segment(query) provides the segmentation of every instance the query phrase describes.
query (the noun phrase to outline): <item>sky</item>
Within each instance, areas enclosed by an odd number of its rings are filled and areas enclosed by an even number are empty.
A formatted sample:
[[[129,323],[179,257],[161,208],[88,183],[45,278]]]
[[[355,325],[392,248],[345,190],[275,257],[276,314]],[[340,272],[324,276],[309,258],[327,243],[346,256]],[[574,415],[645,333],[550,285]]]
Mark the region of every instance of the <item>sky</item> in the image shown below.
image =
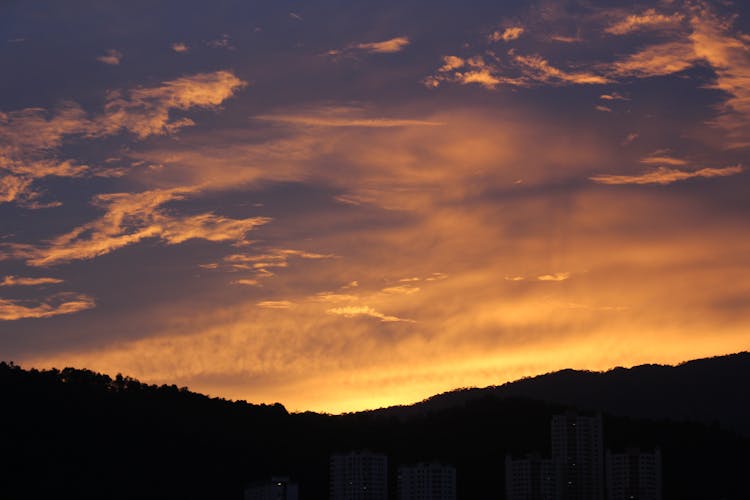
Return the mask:
[[[645,363],[668,363],[748,349],[750,336],[750,5],[740,1],[664,0],[647,2],[567,0],[497,1],[216,1],[11,0],[0,3],[0,326],[0,357],[28,368],[76,367],[182,386],[214,396],[285,405],[289,409],[340,412],[413,402],[453,388],[491,385],[564,368],[601,369]]]

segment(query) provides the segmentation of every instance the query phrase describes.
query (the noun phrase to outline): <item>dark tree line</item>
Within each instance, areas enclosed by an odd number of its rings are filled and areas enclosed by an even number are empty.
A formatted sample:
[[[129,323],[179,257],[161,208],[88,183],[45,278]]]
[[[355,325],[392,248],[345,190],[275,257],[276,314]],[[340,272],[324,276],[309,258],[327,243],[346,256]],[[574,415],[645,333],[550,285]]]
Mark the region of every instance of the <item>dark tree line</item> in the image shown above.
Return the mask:
[[[302,499],[327,499],[328,483],[328,458],[332,452],[366,449],[388,453],[394,479],[396,465],[433,459],[457,467],[459,499],[502,498],[504,455],[549,450],[549,424],[551,416],[572,406],[488,392],[441,405],[333,416],[313,413],[289,414],[282,405],[257,405],[209,397],[172,385],[150,385],[119,375],[114,378],[87,370],[24,370],[14,364],[0,363],[0,395],[2,452],[0,498],[241,499],[244,484],[276,474],[289,474],[300,483]],[[642,419],[604,414],[605,445],[616,450],[630,446],[661,447],[664,461],[664,492],[667,499],[747,498],[746,473],[750,468],[750,441],[739,433],[716,424],[660,419]]]

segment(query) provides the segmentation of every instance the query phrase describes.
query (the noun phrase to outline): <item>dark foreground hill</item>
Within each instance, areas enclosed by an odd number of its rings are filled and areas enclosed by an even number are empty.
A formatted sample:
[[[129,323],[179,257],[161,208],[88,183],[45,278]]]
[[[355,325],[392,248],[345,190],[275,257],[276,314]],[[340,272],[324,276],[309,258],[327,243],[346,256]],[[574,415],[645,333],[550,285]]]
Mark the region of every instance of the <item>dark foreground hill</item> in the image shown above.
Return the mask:
[[[472,400],[489,396],[507,398],[525,398],[558,403],[584,409],[607,412],[615,415],[644,418],[685,420],[719,425],[750,437],[750,352],[733,354],[689,361],[676,366],[654,365],[642,365],[627,369],[619,367],[605,372],[580,371],[570,369],[528,378],[495,387],[463,389],[437,395],[414,405],[388,408],[379,411],[394,415],[406,416],[463,405]]]
[[[463,393],[436,397],[407,412],[379,411],[333,416],[312,413],[290,414],[280,405],[254,405],[211,398],[172,386],[152,386],[119,376],[114,379],[87,370],[29,371],[0,362],[1,453],[0,498],[153,499],[242,499],[243,484],[275,474],[288,474],[299,482],[301,499],[327,499],[328,479],[328,458],[331,453],[365,448],[386,453],[393,473],[397,465],[435,459],[457,467],[459,499],[504,498],[503,460],[506,453],[519,454],[549,450],[549,417],[575,407],[570,404],[549,403],[495,391],[476,393],[447,405],[447,399]],[[605,447],[619,450],[628,446],[661,447],[664,465],[664,499],[748,498],[746,475],[750,467],[750,439],[718,425],[668,420],[649,420],[604,414]],[[599,400],[593,397],[580,406],[595,409]],[[585,397],[586,388],[578,386],[575,393]],[[596,396],[600,388],[592,385],[591,394]]]

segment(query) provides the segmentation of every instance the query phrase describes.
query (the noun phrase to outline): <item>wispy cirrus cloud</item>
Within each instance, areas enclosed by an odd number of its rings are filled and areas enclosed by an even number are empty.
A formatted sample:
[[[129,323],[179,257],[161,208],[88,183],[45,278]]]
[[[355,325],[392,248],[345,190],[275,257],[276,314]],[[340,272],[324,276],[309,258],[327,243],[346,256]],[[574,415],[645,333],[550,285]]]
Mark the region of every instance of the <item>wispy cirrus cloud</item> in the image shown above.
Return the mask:
[[[646,78],[669,75],[689,69],[699,60],[695,53],[693,44],[689,40],[681,39],[681,40],[652,45],[612,63],[608,65],[607,72],[617,78],[627,77]]]
[[[529,56],[515,55],[514,60],[523,69],[525,76],[531,80],[551,84],[584,84],[584,85],[609,83],[611,80],[604,76],[592,72],[582,71],[566,71],[551,65],[547,60],[540,56],[536,55]]]
[[[251,273],[249,277],[232,280],[230,284],[252,286],[257,286],[261,285],[261,280],[275,276],[273,269],[289,268],[289,260],[293,258],[311,260],[334,259],[337,255],[329,254],[323,254],[293,249],[272,249],[264,252],[254,253],[236,253],[225,256],[221,262],[215,262],[201,265],[203,269],[222,270],[228,270],[234,272],[244,272]]]
[[[575,36],[559,35],[551,35],[548,39],[552,41],[557,42],[569,44],[583,42],[583,38],[579,35]]]
[[[95,300],[91,297],[84,294],[68,293],[62,293],[37,301],[25,301],[4,299],[0,298],[0,321],[11,321],[23,319],[31,319],[46,318],[61,315],[71,314],[82,311],[94,308],[96,304]]]
[[[377,319],[383,322],[414,322],[414,320],[401,318],[399,317],[385,314],[378,311],[369,306],[363,305],[355,305],[332,308],[327,310],[328,314],[345,317],[346,318],[367,317]]]
[[[102,113],[90,116],[77,103],[65,102],[52,111],[39,108],[29,108],[0,114],[0,202],[18,201],[28,205],[40,196],[33,186],[34,181],[46,177],[81,177],[87,175],[111,175],[107,168],[95,169],[72,160],[59,160],[55,152],[70,136],[88,139],[101,139],[126,131],[141,139],[154,135],[170,134],[195,123],[187,118],[173,118],[170,113],[175,110],[184,111],[194,108],[213,109],[230,97],[247,84],[228,71],[219,71],[211,73],[202,73],[166,81],[157,86],[109,92]]]
[[[612,93],[604,94],[600,95],[599,97],[601,100],[610,101],[626,100],[630,100],[630,99],[622,95],[617,92],[610,92]]]
[[[555,273],[541,275],[537,277],[537,281],[558,282],[568,280],[571,276],[571,272],[557,272]]]
[[[306,109],[301,112],[291,113],[281,111],[272,114],[256,115],[252,119],[284,124],[314,127],[350,127],[373,128],[385,128],[419,126],[443,126],[443,122],[405,118],[370,117],[367,109],[362,108],[342,106],[326,106]]]
[[[680,166],[687,165],[688,162],[686,160],[669,155],[667,151],[657,151],[640,159],[640,163],[648,165],[661,165]]]
[[[37,277],[39,278],[9,275],[4,277],[0,282],[0,287],[25,286],[33,286],[63,283],[63,280],[49,277]]]
[[[420,288],[415,286],[409,285],[399,285],[383,288],[381,291],[382,293],[394,295],[411,295],[420,291]]]
[[[742,166],[737,165],[723,168],[705,168],[692,171],[680,170],[675,168],[665,167],[659,167],[652,171],[637,175],[598,175],[590,177],[590,180],[600,184],[618,185],[633,184],[639,185],[654,184],[665,185],[694,178],[702,178],[725,177],[740,174],[744,170]]]
[[[443,57],[443,64],[434,74],[427,77],[423,82],[426,86],[434,88],[445,82],[456,82],[464,85],[471,84],[478,84],[489,89],[494,89],[502,85],[514,87],[529,87],[540,84],[560,86],[569,85],[597,85],[610,83],[611,79],[604,75],[589,71],[568,71],[552,65],[548,60],[539,55],[523,55],[511,50],[503,65],[497,60],[488,61],[484,56],[475,56],[465,59],[451,55]]]
[[[368,42],[352,43],[341,49],[333,49],[328,51],[326,55],[333,56],[352,55],[359,52],[378,54],[388,54],[397,53],[402,51],[412,43],[408,36],[400,36],[380,41]]]
[[[104,215],[39,245],[11,243],[5,245],[5,258],[24,259],[28,265],[37,267],[55,265],[77,260],[85,260],[94,258],[146,239],[157,239],[168,245],[179,244],[191,239],[200,239],[217,242],[242,240],[247,232],[270,221],[268,218],[256,217],[241,219],[233,219],[211,213],[181,216],[171,213],[162,206],[172,201],[183,200],[188,194],[195,193],[195,189],[176,188],[163,190],[154,190],[137,193],[118,193],[97,195],[93,201],[95,206],[105,211]]]
[[[411,42],[409,37],[405,36],[399,36],[387,40],[364,43],[359,43],[353,46],[353,48],[373,53],[395,53],[404,50]]]
[[[290,301],[284,300],[277,300],[275,301],[269,300],[265,301],[259,301],[256,306],[268,309],[287,309],[291,308],[294,304]]]
[[[630,14],[623,18],[616,21],[605,29],[605,33],[616,35],[623,35],[638,31],[650,29],[660,29],[660,30],[679,27],[686,17],[682,13],[676,12],[669,14],[658,13],[653,7],[638,14]]]
[[[723,19],[717,16],[704,5],[691,19],[693,30],[690,36],[696,56],[711,65],[717,77],[713,87],[722,91],[727,97],[720,109],[719,115],[710,123],[725,131],[729,137],[728,147],[733,148],[739,147],[744,148],[750,147],[750,37],[733,29],[734,19]]]

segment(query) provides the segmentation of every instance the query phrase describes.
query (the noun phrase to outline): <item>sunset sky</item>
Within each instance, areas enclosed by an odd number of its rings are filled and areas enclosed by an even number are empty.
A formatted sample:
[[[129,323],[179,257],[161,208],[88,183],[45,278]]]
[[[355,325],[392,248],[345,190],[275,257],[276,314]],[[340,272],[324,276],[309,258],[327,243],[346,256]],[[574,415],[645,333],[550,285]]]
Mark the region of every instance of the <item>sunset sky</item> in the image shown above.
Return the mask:
[[[573,0],[505,1],[210,1],[10,1],[0,3],[0,359],[39,368],[72,366],[182,386],[214,396],[284,404],[290,410],[348,411],[411,402],[457,387],[486,386],[563,368],[600,369],[644,363],[668,363],[749,349],[750,337],[750,2],[666,0],[652,2]]]

